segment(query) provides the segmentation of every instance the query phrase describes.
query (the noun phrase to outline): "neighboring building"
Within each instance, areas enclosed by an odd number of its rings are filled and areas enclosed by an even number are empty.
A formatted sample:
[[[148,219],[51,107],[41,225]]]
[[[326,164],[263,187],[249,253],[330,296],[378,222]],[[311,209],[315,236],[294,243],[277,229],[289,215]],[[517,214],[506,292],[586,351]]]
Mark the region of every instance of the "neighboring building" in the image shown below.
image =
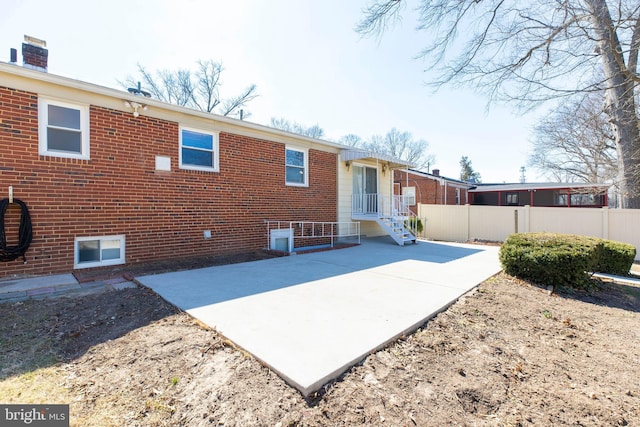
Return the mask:
[[[394,195],[401,195],[413,214],[417,214],[417,204],[444,205],[459,205],[470,204],[475,205],[508,206],[579,207],[601,207],[608,206],[608,190],[611,185],[603,184],[537,183],[497,184],[483,184],[471,183],[441,176],[439,169],[434,169],[432,173],[427,173],[410,169],[399,169],[394,171]]]
[[[527,205],[541,207],[608,207],[608,190],[611,185],[601,184],[555,183],[520,183],[518,184],[479,184],[474,188],[469,190],[470,204],[477,205],[504,206],[523,206]]]
[[[476,185],[458,180],[441,176],[439,170],[435,169],[430,173],[407,169],[409,170],[394,170],[394,194],[398,195],[402,195],[414,215],[417,214],[417,204],[456,205],[463,205],[468,203],[468,190]]]
[[[412,166],[406,162],[236,119],[201,112],[136,95],[47,73],[47,49],[27,42],[23,47],[24,67],[13,63],[0,63],[0,195],[12,188],[14,197],[26,203],[32,220],[33,239],[23,264],[22,258],[1,263],[0,278],[63,273],[78,269],[254,252],[280,243],[284,230],[271,230],[266,221],[278,220],[290,227],[289,234],[343,227],[350,230],[353,219],[364,221],[358,232],[372,237],[389,233],[401,245],[406,235],[388,222],[401,223],[406,210],[393,196],[393,168]],[[9,246],[15,244],[20,218],[20,208],[14,203],[0,219]],[[299,242],[317,245],[328,239],[318,238]]]

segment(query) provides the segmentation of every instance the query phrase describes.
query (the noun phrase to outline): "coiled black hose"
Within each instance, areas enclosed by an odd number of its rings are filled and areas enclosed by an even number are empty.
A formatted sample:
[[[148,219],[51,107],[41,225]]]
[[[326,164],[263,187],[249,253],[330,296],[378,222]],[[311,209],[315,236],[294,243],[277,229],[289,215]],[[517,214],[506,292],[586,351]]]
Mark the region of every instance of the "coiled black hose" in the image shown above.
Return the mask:
[[[15,260],[21,256],[26,264],[26,259],[25,254],[31,244],[32,238],[32,225],[29,212],[26,203],[18,199],[14,199],[13,203],[18,204],[21,209],[21,213],[19,229],[18,245],[7,246],[5,226],[5,215],[10,204],[8,199],[0,200],[0,261],[5,262]]]

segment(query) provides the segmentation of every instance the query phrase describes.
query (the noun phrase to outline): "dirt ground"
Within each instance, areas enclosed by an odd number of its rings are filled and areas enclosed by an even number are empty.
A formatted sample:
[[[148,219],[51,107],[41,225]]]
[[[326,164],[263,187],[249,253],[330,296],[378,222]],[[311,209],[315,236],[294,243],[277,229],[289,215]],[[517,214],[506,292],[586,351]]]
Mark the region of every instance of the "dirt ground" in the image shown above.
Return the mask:
[[[600,282],[592,293],[549,291],[502,274],[487,281],[412,334],[371,355],[308,400],[249,355],[179,311],[145,288],[129,289],[97,295],[0,304],[0,403],[70,403],[71,426],[341,426],[364,425],[417,426],[465,425],[492,426],[565,425],[571,426],[640,425],[640,287]]]

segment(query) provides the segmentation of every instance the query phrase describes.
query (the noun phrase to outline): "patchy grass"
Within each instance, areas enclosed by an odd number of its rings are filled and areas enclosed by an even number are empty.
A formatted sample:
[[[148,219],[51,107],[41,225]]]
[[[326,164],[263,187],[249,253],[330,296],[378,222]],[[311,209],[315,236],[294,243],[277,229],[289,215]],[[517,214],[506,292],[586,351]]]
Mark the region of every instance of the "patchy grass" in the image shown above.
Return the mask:
[[[568,426],[633,425],[640,419],[640,365],[640,287],[602,283],[591,292],[569,291],[557,294],[502,274],[489,280],[413,333],[374,353],[311,399],[306,399],[263,365],[144,288],[76,298],[33,301],[15,304],[0,304],[0,373],[0,395],[4,403],[70,403],[71,426],[197,426],[202,425],[253,426],[450,425],[511,426],[564,425]]]

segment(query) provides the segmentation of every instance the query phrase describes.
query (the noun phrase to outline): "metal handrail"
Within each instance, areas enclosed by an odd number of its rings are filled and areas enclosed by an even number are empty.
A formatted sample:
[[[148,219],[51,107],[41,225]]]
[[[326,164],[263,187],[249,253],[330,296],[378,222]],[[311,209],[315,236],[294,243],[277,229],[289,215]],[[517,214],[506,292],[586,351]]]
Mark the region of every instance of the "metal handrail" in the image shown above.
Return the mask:
[[[360,215],[376,215],[379,217],[407,217],[411,216],[406,196],[399,195],[387,196],[376,193],[368,194],[354,194],[352,197],[352,213]]]
[[[361,244],[360,235],[360,222],[328,222],[306,221],[291,221],[265,220],[267,227],[267,248],[270,244],[271,230],[291,230],[292,241],[290,243],[290,253],[296,247],[295,240],[300,239],[326,238],[330,239],[330,246],[334,247],[336,239],[350,237],[357,237],[358,244]]]

